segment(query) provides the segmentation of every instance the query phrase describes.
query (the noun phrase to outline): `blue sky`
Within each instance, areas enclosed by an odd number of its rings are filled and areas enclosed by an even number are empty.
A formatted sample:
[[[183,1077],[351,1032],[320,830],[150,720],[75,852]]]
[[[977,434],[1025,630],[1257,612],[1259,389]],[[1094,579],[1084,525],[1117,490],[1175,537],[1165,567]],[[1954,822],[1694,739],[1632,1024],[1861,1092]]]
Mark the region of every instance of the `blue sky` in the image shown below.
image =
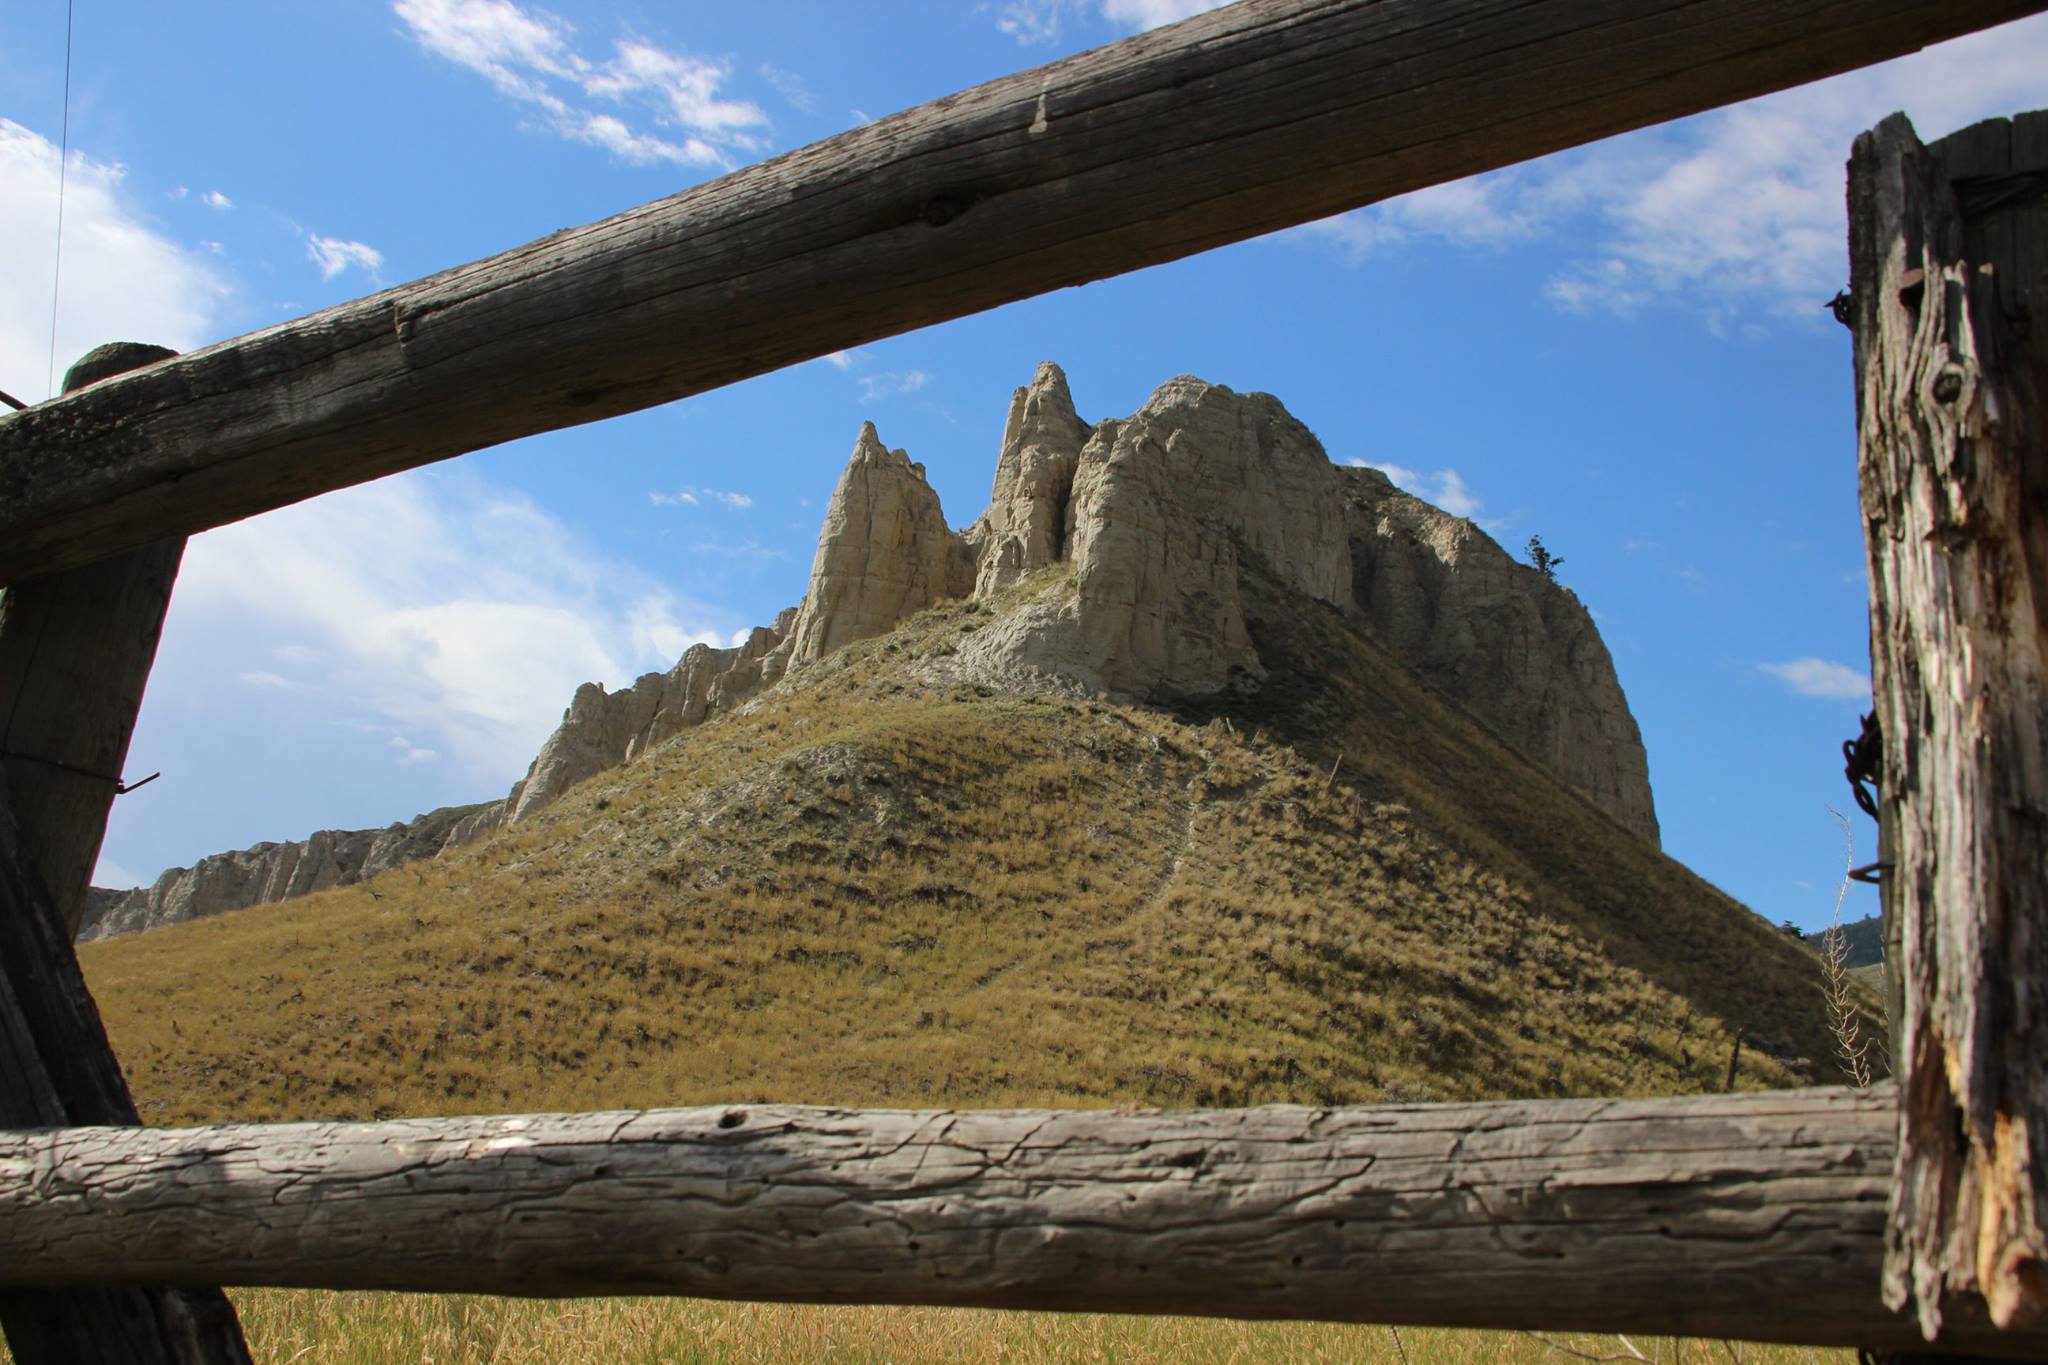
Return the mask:
[[[1373,207],[1341,218],[875,344],[642,414],[508,445],[201,535],[191,544],[128,768],[165,777],[116,803],[100,880],[125,885],[211,852],[502,795],[586,678],[622,685],[701,639],[725,640],[801,597],[822,509],[862,420],[925,463],[956,526],[985,507],[1008,393],[1044,358],[1063,364],[1085,418],[1125,415],[1177,373],[1279,395],[1340,461],[1371,461],[1516,549],[1539,534],[1602,626],[1643,731],[1667,850],[1771,919],[1824,925],[1842,866],[1840,745],[1867,702],[1867,616],[1856,504],[1849,338],[1822,305],[1846,281],[1841,166],[1854,133],[1901,107],[1930,138],[1982,117],[2048,105],[2048,19],[2032,19],[1891,64]],[[886,113],[1206,8],[1189,0],[1055,0],[668,6],[425,0],[147,6],[78,0],[54,371],[105,339],[200,346],[620,211]],[[32,401],[48,392],[66,25],[62,0],[18,0],[0,25],[0,388]]]

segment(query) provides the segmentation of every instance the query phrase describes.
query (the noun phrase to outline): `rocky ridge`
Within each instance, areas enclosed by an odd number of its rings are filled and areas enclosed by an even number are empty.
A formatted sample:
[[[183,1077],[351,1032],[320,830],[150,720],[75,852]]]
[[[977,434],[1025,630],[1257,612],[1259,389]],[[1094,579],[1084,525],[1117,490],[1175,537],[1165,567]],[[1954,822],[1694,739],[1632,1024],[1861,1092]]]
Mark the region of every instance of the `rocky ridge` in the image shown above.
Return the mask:
[[[80,938],[97,938],[348,884],[415,857],[434,856],[533,813],[579,781],[636,758],[675,733],[742,704],[851,642],[882,634],[943,599],[994,596],[1051,565],[1068,564],[1072,578],[999,615],[946,665],[1000,687],[1038,679],[1097,694],[1144,699],[1256,690],[1268,676],[1246,619],[1242,574],[1255,565],[1290,588],[1340,611],[1508,744],[1653,846],[1659,838],[1640,736],[1596,627],[1574,594],[1509,556],[1477,527],[1401,491],[1376,470],[1333,466],[1316,437],[1269,394],[1242,394],[1186,375],[1167,381],[1132,417],[1090,425],[1077,414],[1063,372],[1049,361],[1012,397],[988,510],[962,533],[950,530],[924,469],[865,423],[826,514],[805,599],[732,649],[695,645],[667,673],[650,673],[616,693],[585,683],[523,778],[504,799],[374,831],[337,832],[215,856],[131,893],[95,891]]]

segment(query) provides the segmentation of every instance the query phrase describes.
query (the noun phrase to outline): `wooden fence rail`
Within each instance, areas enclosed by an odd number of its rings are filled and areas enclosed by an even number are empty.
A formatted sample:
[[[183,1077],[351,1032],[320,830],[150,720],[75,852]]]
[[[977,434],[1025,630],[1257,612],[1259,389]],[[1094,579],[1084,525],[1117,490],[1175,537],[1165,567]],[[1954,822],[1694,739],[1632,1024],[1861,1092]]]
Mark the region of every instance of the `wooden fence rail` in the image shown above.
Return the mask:
[[[861,343],[1266,233],[1403,193],[1910,52],[1928,43],[2044,9],[2044,0],[1250,0],[945,98],[592,225],[174,360],[0,420],[0,585],[510,439],[644,408]]]
[[[0,1133],[0,1286],[95,1286],[147,1282],[295,1285],[556,1296],[643,1293],[822,1303],[907,1303],[1695,1335],[1893,1348],[1919,1344],[1917,1325],[1878,1301],[1897,1102],[1886,1086],[1641,1101],[1586,1100],[1391,1107],[1146,1113],[857,1111],[779,1106],[327,1124]],[[1944,1347],[2048,1355],[2048,1330],[1997,1333],[1964,1312],[1946,1321]]]

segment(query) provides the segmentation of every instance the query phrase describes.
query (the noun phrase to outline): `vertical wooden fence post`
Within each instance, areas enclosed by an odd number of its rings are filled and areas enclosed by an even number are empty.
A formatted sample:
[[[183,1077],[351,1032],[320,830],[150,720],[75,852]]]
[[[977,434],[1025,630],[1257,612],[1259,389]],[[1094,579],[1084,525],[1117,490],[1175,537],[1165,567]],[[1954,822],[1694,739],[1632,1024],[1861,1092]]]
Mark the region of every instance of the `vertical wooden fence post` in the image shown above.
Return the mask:
[[[1851,285],[1856,351],[1862,501],[1872,592],[1873,690],[1884,739],[1881,811],[1889,866],[1882,875],[1887,918],[1898,930],[1900,1145],[1887,1242],[1885,1297],[1894,1308],[1913,1306],[1930,1341],[1948,1314],[1982,1312],[2005,1329],[2048,1319],[2048,112],[1979,124],[1926,147],[1899,114],[1857,139],[1850,164]]]
[[[11,587],[0,601],[0,1128],[136,1124],[137,1114],[71,949],[185,542],[180,537]],[[149,1362],[164,1365],[228,1365],[249,1360],[234,1311],[221,1290],[149,1288],[0,1294],[0,1322],[18,1365],[64,1362]],[[66,391],[168,357],[163,347],[119,344],[95,349],[66,375]]]

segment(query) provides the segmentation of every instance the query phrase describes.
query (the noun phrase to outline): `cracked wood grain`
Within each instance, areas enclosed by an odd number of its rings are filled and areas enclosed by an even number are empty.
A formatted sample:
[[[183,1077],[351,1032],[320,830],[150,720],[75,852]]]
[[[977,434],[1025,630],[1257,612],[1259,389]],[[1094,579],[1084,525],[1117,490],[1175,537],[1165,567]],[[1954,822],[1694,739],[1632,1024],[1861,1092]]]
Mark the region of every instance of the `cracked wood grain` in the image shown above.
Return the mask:
[[[107,816],[149,671],[183,546],[179,539],[128,552],[10,590],[0,602],[0,770],[0,1125],[135,1124],[137,1114],[70,946]],[[147,1283],[35,1293],[0,1291],[0,1321],[16,1365],[100,1362],[140,1365],[232,1365],[249,1360],[234,1311],[218,1288]],[[93,350],[66,374],[67,391],[172,354],[159,347],[118,343]]]
[[[510,439],[645,408],[886,336],[1165,261],[1645,125],[1830,75],[2048,7],[2048,0],[1251,0],[935,101],[609,219],[158,365],[121,381],[0,419],[0,583],[13,582]]]
[[[76,936],[111,809],[185,545],[184,537],[174,537],[18,586],[0,598],[0,770],[4,770],[23,850],[63,918],[67,938]],[[176,354],[162,346],[114,343],[96,348],[66,372],[63,388],[68,393]]]
[[[1900,945],[1890,964],[1901,1108],[1900,1160],[1885,1273],[1888,1302],[1913,1307],[1931,1332],[1960,1300],[1985,1303],[1995,1323],[2038,1330],[2048,1323],[2048,336],[2048,112],[1988,121],[1923,147],[1906,118],[1896,115],[1857,140],[1850,167],[1851,247],[1862,500],[1871,583],[1873,688],[1884,739],[1881,810],[1889,867],[1882,882],[1888,935]]]
[[[1693,1099],[1149,1113],[859,1111],[781,1106],[145,1131],[105,1129],[0,1134],[0,1286],[103,1285],[150,1279],[559,1296],[645,1293],[824,1303],[902,1303],[1688,1334],[1876,1346],[1918,1341],[1912,1320],[1883,1310],[1878,1289],[1895,1098],[1881,1089],[1753,1093]],[[1945,1340],[1964,1346],[1990,1333],[1959,1319]],[[2039,1334],[1998,1339],[2041,1351]]]

